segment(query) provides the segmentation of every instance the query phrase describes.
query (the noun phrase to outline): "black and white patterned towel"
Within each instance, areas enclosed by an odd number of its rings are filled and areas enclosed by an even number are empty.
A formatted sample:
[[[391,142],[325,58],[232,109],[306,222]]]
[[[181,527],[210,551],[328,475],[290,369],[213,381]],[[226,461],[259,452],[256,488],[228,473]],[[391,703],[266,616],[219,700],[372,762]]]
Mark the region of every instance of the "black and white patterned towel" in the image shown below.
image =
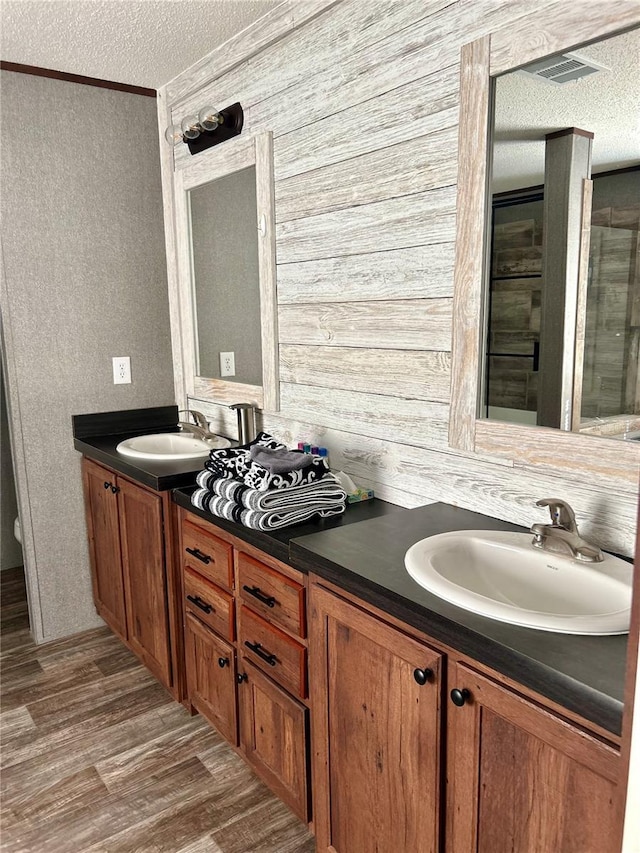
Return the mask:
[[[193,505],[218,517],[226,519],[256,530],[268,531],[282,528],[307,521],[317,516],[322,518],[340,514],[346,509],[344,504],[319,510],[311,506],[301,507],[283,511],[262,511],[245,508],[234,501],[223,498],[205,489],[199,488],[192,494],[191,501]]]
[[[346,494],[335,476],[327,471],[322,479],[288,487],[276,488],[266,491],[253,488],[234,478],[220,478],[205,469],[197,474],[196,481],[200,487],[225,500],[234,502],[247,509],[258,511],[286,511],[311,507],[318,510],[346,504]]]
[[[261,491],[289,488],[319,481],[331,472],[324,457],[313,456],[310,464],[303,468],[280,473],[273,473],[251,458],[252,448],[263,447],[272,450],[287,450],[286,446],[262,431],[254,441],[241,447],[216,450],[210,451],[210,457],[205,463],[205,469],[215,476],[222,479],[232,478],[241,482],[246,486]]]

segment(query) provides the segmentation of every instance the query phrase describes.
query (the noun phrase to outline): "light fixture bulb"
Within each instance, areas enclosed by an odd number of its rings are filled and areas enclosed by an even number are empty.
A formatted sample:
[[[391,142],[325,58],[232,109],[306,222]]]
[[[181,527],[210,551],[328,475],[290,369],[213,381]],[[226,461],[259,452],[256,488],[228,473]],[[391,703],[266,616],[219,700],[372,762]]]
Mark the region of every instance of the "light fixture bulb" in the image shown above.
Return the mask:
[[[183,135],[181,127],[178,125],[171,125],[166,128],[165,134],[165,138],[167,142],[171,145],[177,145],[183,141]]]
[[[182,132],[185,138],[191,140],[196,139],[200,134],[200,128],[197,116],[193,115],[189,115],[182,119],[181,126]]]
[[[201,127],[207,131],[214,131],[219,125],[223,123],[223,116],[212,106],[205,106],[200,111],[198,115],[198,120]]]

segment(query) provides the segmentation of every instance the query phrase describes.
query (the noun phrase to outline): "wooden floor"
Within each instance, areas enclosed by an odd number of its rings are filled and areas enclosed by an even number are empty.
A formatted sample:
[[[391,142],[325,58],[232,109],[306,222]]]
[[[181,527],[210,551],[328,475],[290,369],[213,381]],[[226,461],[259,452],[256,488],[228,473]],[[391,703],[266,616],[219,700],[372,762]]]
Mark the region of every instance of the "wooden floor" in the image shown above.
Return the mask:
[[[0,722],[1,754],[1,851],[8,853],[224,853],[312,853],[316,847],[306,828],[255,776],[226,743],[199,716],[193,717],[171,698],[139,662],[106,628],[42,646],[34,645],[29,634],[22,569],[0,572],[2,695]]]

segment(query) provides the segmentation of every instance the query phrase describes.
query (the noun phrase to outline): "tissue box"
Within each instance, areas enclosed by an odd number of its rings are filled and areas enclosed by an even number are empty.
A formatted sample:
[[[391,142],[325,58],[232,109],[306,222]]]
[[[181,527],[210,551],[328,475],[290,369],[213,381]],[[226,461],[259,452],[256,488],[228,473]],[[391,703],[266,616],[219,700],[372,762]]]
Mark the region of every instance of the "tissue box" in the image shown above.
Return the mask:
[[[368,489],[358,488],[355,492],[347,495],[347,503],[354,503],[374,498],[374,492],[372,489]]]

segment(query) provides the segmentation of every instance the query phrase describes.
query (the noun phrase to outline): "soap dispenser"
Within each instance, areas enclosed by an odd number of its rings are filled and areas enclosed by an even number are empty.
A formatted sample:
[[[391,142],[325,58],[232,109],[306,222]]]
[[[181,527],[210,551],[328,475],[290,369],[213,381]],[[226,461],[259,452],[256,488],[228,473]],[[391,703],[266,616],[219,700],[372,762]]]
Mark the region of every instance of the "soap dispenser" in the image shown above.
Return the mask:
[[[230,405],[230,409],[236,410],[237,414],[238,438],[240,445],[244,445],[254,440],[256,436],[255,415],[256,408],[251,404],[247,403],[237,403]]]

